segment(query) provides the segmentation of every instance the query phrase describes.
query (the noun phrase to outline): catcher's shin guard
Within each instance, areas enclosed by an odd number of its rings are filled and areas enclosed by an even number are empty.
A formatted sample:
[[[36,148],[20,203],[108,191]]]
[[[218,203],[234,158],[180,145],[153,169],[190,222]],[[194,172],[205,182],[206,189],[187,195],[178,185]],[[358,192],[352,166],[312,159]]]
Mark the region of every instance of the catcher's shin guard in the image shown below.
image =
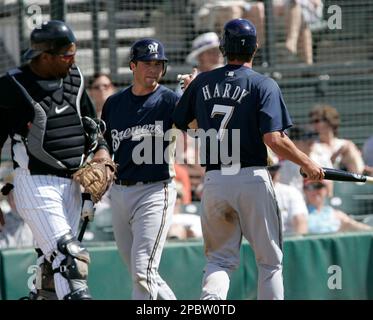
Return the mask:
[[[67,257],[61,262],[60,266],[53,270],[54,273],[59,272],[63,277],[67,279],[71,292],[64,297],[65,300],[89,300],[93,298],[90,295],[87,283],[88,271],[88,265],[90,261],[89,253],[88,252],[74,236],[69,233],[61,237],[58,242],[57,245],[59,251]]]

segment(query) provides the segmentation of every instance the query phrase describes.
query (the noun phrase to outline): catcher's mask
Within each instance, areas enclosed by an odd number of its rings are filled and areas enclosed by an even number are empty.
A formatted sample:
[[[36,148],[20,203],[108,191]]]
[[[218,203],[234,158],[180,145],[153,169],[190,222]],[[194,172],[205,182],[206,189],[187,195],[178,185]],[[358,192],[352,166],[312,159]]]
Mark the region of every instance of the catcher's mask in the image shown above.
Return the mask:
[[[23,56],[24,60],[30,60],[38,56],[44,52],[54,53],[58,53],[60,49],[73,43],[76,43],[76,38],[72,31],[68,25],[62,21],[56,20],[50,20],[43,23],[32,31],[30,37],[30,48],[25,52]]]
[[[166,75],[167,67],[167,63],[168,59],[165,54],[164,46],[160,41],[153,39],[149,38],[145,38],[137,41],[132,45],[130,52],[130,62],[141,61],[152,61],[154,60],[163,62],[163,72],[162,76]]]

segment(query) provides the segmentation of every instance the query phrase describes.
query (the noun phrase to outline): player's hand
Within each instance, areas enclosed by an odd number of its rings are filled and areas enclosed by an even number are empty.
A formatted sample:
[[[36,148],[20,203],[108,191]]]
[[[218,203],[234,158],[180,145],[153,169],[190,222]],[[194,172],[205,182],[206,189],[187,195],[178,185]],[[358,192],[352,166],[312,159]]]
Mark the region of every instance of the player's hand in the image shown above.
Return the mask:
[[[321,166],[320,166],[313,161],[311,160],[310,162],[305,165],[301,167],[301,172],[305,175],[307,179],[318,181],[319,180],[323,180],[325,175],[324,176],[324,172]]]
[[[93,200],[92,202],[90,194],[86,193],[83,193],[82,195],[82,199],[83,203],[82,206],[81,219],[84,221],[86,217],[90,220],[88,221],[93,221],[94,219],[95,210]]]
[[[180,86],[183,91],[185,91],[185,90],[194,79],[197,76],[198,72],[197,68],[193,68],[192,73],[190,74],[180,74],[177,76],[177,80],[179,81]]]
[[[106,174],[107,180],[107,184],[109,189],[113,181],[116,177],[115,173],[112,169],[111,167],[107,166],[106,167],[107,176]]]

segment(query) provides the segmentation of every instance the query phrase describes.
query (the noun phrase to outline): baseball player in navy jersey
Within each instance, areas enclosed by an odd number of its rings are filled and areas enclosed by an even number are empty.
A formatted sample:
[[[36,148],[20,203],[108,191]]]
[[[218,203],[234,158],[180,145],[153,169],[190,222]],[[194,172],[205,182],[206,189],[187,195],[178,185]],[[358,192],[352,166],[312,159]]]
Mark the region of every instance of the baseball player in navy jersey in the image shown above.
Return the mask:
[[[12,141],[12,153],[15,171],[13,192],[17,210],[29,226],[38,246],[38,263],[41,268],[40,282],[29,298],[38,299],[55,298],[55,292],[58,299],[75,300],[91,299],[87,284],[88,266],[90,259],[87,251],[76,238],[82,205],[81,191],[77,182],[73,181],[72,174],[81,166],[89,152],[93,150],[95,159],[110,157],[106,143],[102,136],[97,140],[92,137],[98,136],[98,126],[94,127],[95,109],[84,89],[83,77],[75,64],[76,40],[72,31],[63,21],[51,20],[35,28],[31,34],[31,46],[24,56],[28,63],[8,71],[0,80],[1,91],[0,96],[0,151],[9,135]]]
[[[176,189],[172,177],[174,176],[173,167],[166,158],[155,161],[155,153],[161,151],[162,155],[165,150],[170,147],[169,142],[163,142],[163,133],[172,128],[172,113],[176,104],[178,97],[173,91],[159,84],[161,77],[165,74],[167,60],[162,43],[153,39],[141,39],[134,43],[130,52],[130,68],[133,73],[133,84],[108,98],[103,108],[102,118],[106,123],[107,127],[105,137],[114,155],[114,161],[119,164],[117,178],[111,189],[110,193],[113,216],[113,229],[118,248],[131,274],[133,285],[132,298],[137,300],[158,299],[175,299],[175,295],[158,273],[158,268],[167,233],[170,225],[176,199]],[[145,140],[151,143],[143,152],[151,151],[150,158],[145,163],[137,160],[138,156],[137,150]],[[152,145],[157,139],[162,139],[160,147]]]
[[[288,159],[300,165],[311,179],[318,180],[324,178],[322,169],[299,150],[294,145],[284,132],[292,123],[278,86],[275,81],[252,70],[252,61],[257,48],[256,28],[250,21],[243,19],[233,19],[225,25],[221,41],[221,50],[227,58],[227,63],[224,67],[200,74],[192,81],[191,77],[185,80],[188,86],[175,109],[173,117],[177,127],[187,131],[189,123],[197,123],[198,128],[205,130],[214,129],[217,134],[210,136],[212,140],[218,140],[219,146],[223,146],[224,142],[228,142],[229,152],[238,155],[239,161],[230,164],[224,163],[220,147],[218,161],[213,161],[212,149],[206,148],[206,172],[202,203],[203,203],[202,226],[207,262],[204,271],[201,299],[226,299],[229,286],[230,273],[239,265],[239,253],[242,235],[248,240],[254,251],[258,268],[258,299],[283,299],[284,295],[282,272],[282,246],[281,219],[276,200],[271,178],[267,170],[267,145],[282,158]],[[234,140],[234,130],[239,130],[239,140]],[[239,166],[239,170],[222,170]]]

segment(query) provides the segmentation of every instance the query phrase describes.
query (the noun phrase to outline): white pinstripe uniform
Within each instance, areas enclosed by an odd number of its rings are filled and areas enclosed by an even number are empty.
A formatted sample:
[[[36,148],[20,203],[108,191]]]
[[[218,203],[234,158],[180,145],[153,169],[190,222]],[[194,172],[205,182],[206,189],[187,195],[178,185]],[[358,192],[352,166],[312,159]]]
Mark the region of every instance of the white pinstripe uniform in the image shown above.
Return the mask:
[[[30,47],[24,54],[24,59],[31,62],[9,70],[6,74],[0,77],[0,152],[7,137],[12,138],[12,158],[16,169],[14,183],[15,204],[20,215],[28,223],[41,250],[37,250],[39,256],[38,261],[43,276],[40,287],[30,293],[30,299],[55,299],[54,288],[59,299],[74,300],[87,300],[92,298],[87,285],[88,267],[90,260],[88,252],[75,237],[81,213],[81,193],[78,184],[72,181],[72,175],[83,163],[89,152],[99,152],[98,157],[110,156],[104,149],[108,148],[94,119],[96,115],[95,108],[84,87],[84,79],[74,60],[77,48],[75,36],[69,26],[57,19],[44,22],[32,31],[30,37]],[[43,259],[42,255],[52,263],[52,267]],[[38,59],[44,54],[51,59]]]
[[[7,127],[5,132],[1,132],[1,140],[8,134],[12,137],[12,152],[13,160],[16,165],[14,181],[14,197],[17,210],[30,228],[37,244],[46,259],[52,263],[56,292],[58,299],[71,299],[88,298],[88,287],[76,288],[70,278],[70,271],[65,271],[59,267],[67,262],[65,254],[71,255],[72,252],[64,250],[62,241],[76,241],[68,237],[76,236],[80,218],[82,202],[79,184],[71,179],[71,170],[82,164],[85,156],[85,129],[81,119],[81,116],[94,117],[94,108],[90,101],[88,103],[83,81],[75,85],[74,91],[66,91],[62,94],[70,94],[70,99],[65,98],[60,102],[51,102],[48,110],[44,100],[34,100],[19,81],[15,79],[16,83],[25,97],[35,105],[33,118],[27,118],[20,106],[24,101],[12,101],[8,102],[15,110],[19,106],[20,110],[14,117],[10,113],[7,120],[13,127],[25,125],[29,119],[28,129],[28,135],[21,134],[22,130],[14,132]],[[83,79],[77,66],[66,79]],[[48,152],[56,150],[56,145],[59,153],[64,155],[55,158]],[[76,254],[88,254],[83,247],[78,247]],[[86,281],[83,274],[75,275],[82,283]],[[51,159],[55,159],[56,166],[51,165]],[[71,102],[75,91],[76,102]],[[56,174],[56,167],[65,168],[59,170]],[[54,149],[48,146],[54,143]],[[70,150],[78,150],[71,154]],[[84,103],[81,105],[84,93]],[[42,256],[38,261],[43,262]],[[57,122],[60,127],[55,127]],[[54,139],[49,137],[54,135]]]
[[[43,251],[48,260],[57,247],[57,242],[61,236],[69,232],[76,236],[80,218],[81,200],[79,185],[71,179],[63,178],[55,176],[31,175],[26,169],[18,168],[15,171],[14,186],[15,184],[14,193],[16,206],[19,213],[29,226],[32,231],[39,248]],[[57,296],[61,299],[70,292],[69,286],[67,281],[59,272],[54,275]],[[57,268],[66,256],[59,252],[57,256],[53,261],[52,267]]]

